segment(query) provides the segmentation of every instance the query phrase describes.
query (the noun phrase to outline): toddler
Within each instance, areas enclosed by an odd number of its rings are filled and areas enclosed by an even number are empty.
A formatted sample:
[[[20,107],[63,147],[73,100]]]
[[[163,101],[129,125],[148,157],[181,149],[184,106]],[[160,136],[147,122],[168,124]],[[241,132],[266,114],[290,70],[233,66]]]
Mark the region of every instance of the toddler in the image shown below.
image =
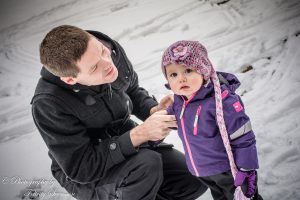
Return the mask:
[[[206,48],[197,41],[178,41],[167,48],[162,57],[162,70],[168,82],[165,86],[174,92],[174,102],[168,109],[168,113],[176,116],[178,124],[178,132],[179,136],[182,141],[186,157],[186,162],[190,172],[210,188],[212,195],[215,200],[224,199],[243,199],[247,198],[256,199],[262,199],[257,190],[257,176],[258,162],[255,136],[252,130],[249,118],[245,112],[244,106],[240,98],[235,92],[240,83],[234,75],[227,73],[216,72],[213,67],[208,57]]]

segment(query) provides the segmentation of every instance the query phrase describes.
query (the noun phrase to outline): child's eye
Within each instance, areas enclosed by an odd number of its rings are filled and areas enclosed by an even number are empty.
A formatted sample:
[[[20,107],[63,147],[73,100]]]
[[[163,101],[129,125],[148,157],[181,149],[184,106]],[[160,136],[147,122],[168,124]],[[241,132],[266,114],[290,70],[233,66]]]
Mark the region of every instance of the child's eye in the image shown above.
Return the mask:
[[[186,68],[186,73],[192,73],[193,71],[193,70],[188,68],[187,70]]]
[[[172,73],[168,76],[172,77],[176,77],[177,75],[177,73]]]

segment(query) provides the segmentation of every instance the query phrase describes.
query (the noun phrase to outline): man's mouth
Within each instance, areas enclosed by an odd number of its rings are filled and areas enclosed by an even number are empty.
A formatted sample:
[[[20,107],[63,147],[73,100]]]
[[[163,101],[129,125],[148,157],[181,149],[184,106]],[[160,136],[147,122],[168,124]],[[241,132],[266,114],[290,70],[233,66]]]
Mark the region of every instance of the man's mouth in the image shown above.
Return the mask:
[[[110,68],[107,74],[106,73],[106,77],[111,75],[112,74],[114,70],[113,66],[110,66]]]

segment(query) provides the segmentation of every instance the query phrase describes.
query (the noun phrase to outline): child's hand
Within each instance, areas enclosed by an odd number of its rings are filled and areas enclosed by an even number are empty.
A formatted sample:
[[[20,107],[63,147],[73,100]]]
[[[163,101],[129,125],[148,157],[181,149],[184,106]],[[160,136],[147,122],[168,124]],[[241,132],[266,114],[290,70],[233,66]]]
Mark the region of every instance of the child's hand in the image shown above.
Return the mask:
[[[172,94],[170,94],[162,98],[158,105],[154,107],[150,110],[150,113],[151,115],[156,112],[162,110],[166,110],[174,101],[174,95]]]
[[[246,197],[249,198],[253,197],[256,191],[256,183],[257,185],[256,171],[254,170],[250,170],[252,171],[238,171],[235,179],[234,184],[236,187],[241,186],[242,186],[242,189],[243,192]],[[243,189],[243,188],[247,187],[245,188],[247,189]]]
[[[174,101],[174,95],[172,94],[170,94],[162,98],[159,104],[158,105],[158,110],[163,110],[164,108],[164,110],[168,108]]]

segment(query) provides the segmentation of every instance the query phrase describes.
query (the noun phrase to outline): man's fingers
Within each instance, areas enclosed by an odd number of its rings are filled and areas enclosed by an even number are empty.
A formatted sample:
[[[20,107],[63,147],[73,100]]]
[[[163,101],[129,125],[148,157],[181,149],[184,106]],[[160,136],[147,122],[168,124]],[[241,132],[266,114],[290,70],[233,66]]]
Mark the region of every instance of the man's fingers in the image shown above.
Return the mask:
[[[167,115],[168,114],[166,110],[160,110],[158,111],[157,111],[153,114],[158,115]]]
[[[153,120],[154,119],[158,121],[166,122],[171,121],[176,121],[176,119],[175,115],[167,115],[167,113],[164,109],[163,111],[159,111],[154,114],[151,116]]]
[[[176,121],[170,121],[165,123],[168,128],[177,128],[178,126]]]

